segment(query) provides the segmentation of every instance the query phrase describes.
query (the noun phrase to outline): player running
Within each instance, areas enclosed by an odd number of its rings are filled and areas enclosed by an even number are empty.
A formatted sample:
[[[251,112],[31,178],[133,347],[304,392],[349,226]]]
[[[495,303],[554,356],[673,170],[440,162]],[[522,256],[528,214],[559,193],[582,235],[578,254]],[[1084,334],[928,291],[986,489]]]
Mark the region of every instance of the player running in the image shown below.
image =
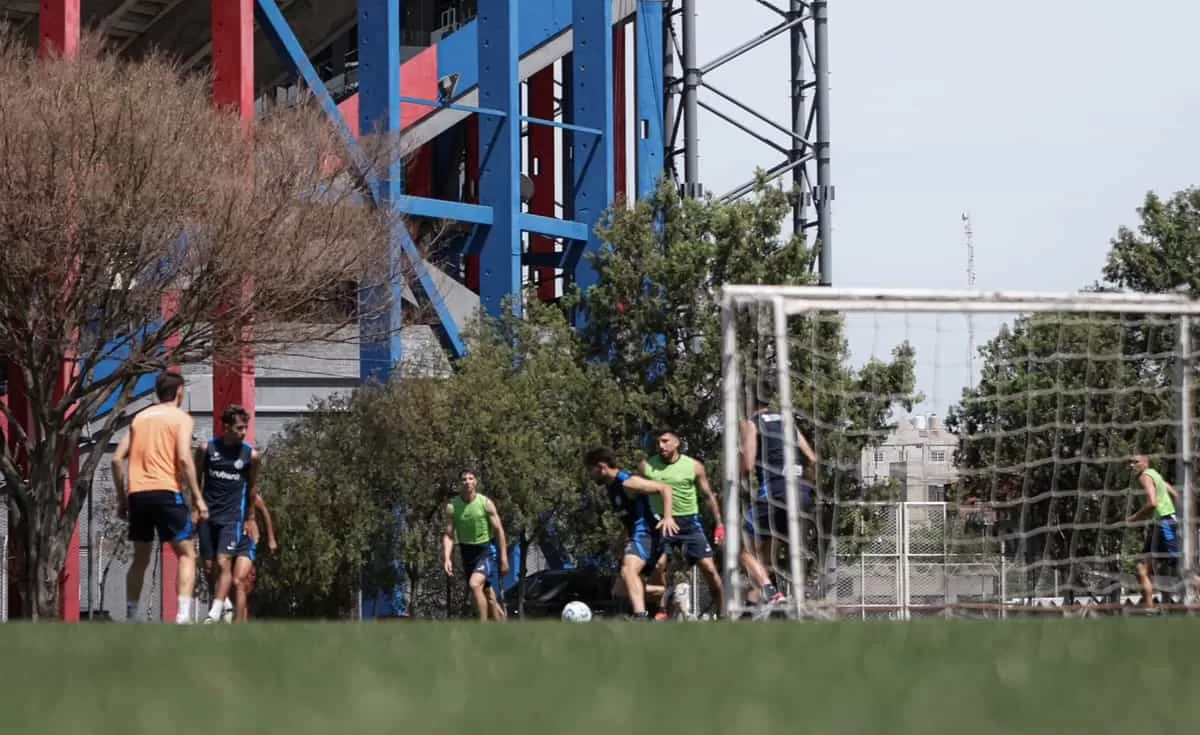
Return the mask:
[[[478,479],[475,470],[465,469],[460,474],[460,491],[446,507],[446,522],[443,537],[444,570],[448,576],[453,576],[452,553],[456,536],[465,575],[480,622],[505,620],[506,613],[498,595],[502,595],[501,578],[509,572],[506,535],[494,502],[477,491]]]
[[[232,618],[240,622],[247,621],[248,579],[253,563],[259,532],[253,511],[257,504],[261,460],[259,452],[245,441],[249,423],[249,413],[241,405],[230,405],[222,413],[223,436],[210,441],[196,451],[196,463],[201,479],[203,496],[210,510],[209,519],[198,527],[199,546],[212,596],[212,602],[206,623],[215,623]],[[231,587],[234,592],[234,603],[229,600]]]
[[[679,530],[674,519],[672,492],[670,485],[636,476],[619,468],[615,453],[609,448],[599,447],[589,451],[584,458],[584,467],[593,481],[606,487],[611,510],[621,521],[628,535],[628,540],[624,549],[616,594],[629,597],[634,619],[649,620],[646,604],[647,594],[662,595],[662,589],[651,590],[646,587],[641,576],[647,564],[656,561],[662,553],[662,538],[675,534]],[[660,515],[654,511],[650,501],[655,496],[660,496],[664,512]]]
[[[663,540],[663,549],[656,561],[656,579],[667,584],[666,573],[669,556],[676,551],[681,552],[689,567],[698,565],[704,577],[717,611],[724,611],[722,581],[715,564],[713,550],[709,543],[699,512],[697,490],[704,494],[706,502],[717,521],[716,538],[723,538],[724,530],[720,522],[720,511],[702,462],[681,453],[681,439],[675,431],[665,429],[656,432],[658,454],[640,463],[639,472],[648,479],[670,486],[673,509],[669,514],[664,507],[663,496],[650,496],[649,501],[656,514],[672,517],[678,529],[677,534]],[[665,610],[660,614],[665,617]]]
[[[1146,503],[1127,519],[1127,523],[1137,522],[1152,514],[1154,518],[1153,524],[1147,532],[1143,549],[1144,557],[1137,562],[1136,568],[1143,595],[1143,606],[1147,609],[1154,609],[1153,588],[1153,577],[1156,561],[1165,558],[1170,566],[1175,566],[1179,556],[1177,519],[1175,513],[1175,502],[1180,497],[1174,487],[1165,481],[1159,472],[1150,467],[1149,458],[1145,455],[1136,455],[1131,463],[1131,467],[1137,474],[1137,480],[1146,497]]]
[[[191,620],[196,571],[196,550],[192,541],[194,525],[208,518],[209,510],[199,490],[190,444],[195,421],[180,407],[184,396],[184,379],[179,374],[165,373],[157,378],[155,385],[156,405],[146,408],[134,416],[129,429],[119,443],[111,461],[118,517],[128,520],[128,536],[135,549],[126,580],[126,616],[129,621],[136,620],[142,587],[156,533],[160,543],[170,544],[178,559],[176,590],[178,601],[176,623],[187,623]],[[128,487],[126,483],[126,461],[128,465]]]
[[[779,603],[784,597],[771,581],[768,570],[776,552],[779,535],[787,533],[787,498],[785,473],[783,416],[778,412],[771,411],[767,398],[759,395],[749,418],[741,422],[742,471],[753,478],[757,496],[745,516],[744,535],[747,541],[740,552],[740,562],[761,592],[760,602]],[[799,453],[797,466],[793,468],[799,488],[802,511],[811,508],[813,501],[813,490],[804,478],[805,468],[817,464],[817,456],[797,428],[795,438]]]

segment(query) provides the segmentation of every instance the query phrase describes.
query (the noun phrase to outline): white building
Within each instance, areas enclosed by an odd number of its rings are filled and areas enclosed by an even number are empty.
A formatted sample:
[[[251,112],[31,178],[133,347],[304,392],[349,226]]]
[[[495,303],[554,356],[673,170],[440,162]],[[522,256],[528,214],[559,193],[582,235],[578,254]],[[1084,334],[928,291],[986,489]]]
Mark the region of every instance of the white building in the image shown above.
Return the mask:
[[[865,447],[859,463],[861,476],[865,482],[880,482],[890,478],[901,482],[905,488],[904,500],[908,502],[944,502],[946,498],[946,487],[954,482],[957,476],[953,461],[958,442],[957,437],[946,430],[936,414],[920,415],[900,419],[895,428],[879,445]]]

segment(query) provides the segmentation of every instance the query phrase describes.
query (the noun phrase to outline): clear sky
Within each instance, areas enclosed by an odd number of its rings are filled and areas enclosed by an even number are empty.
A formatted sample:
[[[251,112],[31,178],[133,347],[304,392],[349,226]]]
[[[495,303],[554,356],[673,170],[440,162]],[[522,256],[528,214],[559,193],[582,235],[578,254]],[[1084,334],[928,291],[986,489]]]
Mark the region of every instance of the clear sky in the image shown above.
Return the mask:
[[[987,3],[977,0],[926,0],[918,4],[882,0],[831,0],[829,7],[833,178],[838,193],[834,208],[834,285],[839,286],[958,289],[966,287],[966,252],[960,214],[969,212],[975,229],[977,288],[1040,291],[1075,290],[1098,278],[1109,242],[1119,225],[1136,223],[1135,209],[1149,188],[1167,194],[1200,182],[1200,151],[1195,130],[1200,117],[1199,46],[1200,4],[1174,0],[1043,0],[1035,4]],[[966,381],[966,319],[959,317],[880,320],[860,316],[851,324],[850,337],[856,363],[909,335],[918,350],[918,383],[929,399],[921,409],[943,413]],[[710,75],[708,80],[784,124],[788,122],[788,44],[785,35]],[[764,168],[781,160],[774,151],[701,111],[701,168],[704,186],[720,193],[742,182],[756,165]],[[775,22],[775,16],[751,0],[698,0],[701,64],[757,34]],[[976,319],[977,344],[995,334],[997,319]]]

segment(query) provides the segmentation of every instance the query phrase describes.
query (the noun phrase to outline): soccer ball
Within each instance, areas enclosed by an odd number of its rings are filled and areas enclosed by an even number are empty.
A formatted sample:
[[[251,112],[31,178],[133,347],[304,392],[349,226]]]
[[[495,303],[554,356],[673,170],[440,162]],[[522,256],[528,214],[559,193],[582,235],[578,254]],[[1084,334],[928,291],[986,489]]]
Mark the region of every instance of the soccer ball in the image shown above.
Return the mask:
[[[589,622],[592,618],[592,612],[586,604],[580,601],[571,601],[563,609],[561,617],[564,622],[581,623]]]

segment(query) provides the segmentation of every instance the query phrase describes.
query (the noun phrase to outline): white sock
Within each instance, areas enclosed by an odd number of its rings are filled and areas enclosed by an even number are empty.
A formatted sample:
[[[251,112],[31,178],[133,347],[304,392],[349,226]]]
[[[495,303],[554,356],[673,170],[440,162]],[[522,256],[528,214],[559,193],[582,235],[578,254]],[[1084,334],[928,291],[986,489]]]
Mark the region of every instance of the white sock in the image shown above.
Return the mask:
[[[215,620],[220,617],[224,607],[222,600],[215,600],[212,604],[209,613],[209,618]]]
[[[231,601],[227,598],[223,601],[225,610],[234,610],[234,605]]]
[[[177,621],[190,621],[192,617],[192,613],[194,598],[190,597],[180,596],[177,601]]]
[[[138,614],[138,608],[139,604],[138,601],[127,601],[126,606],[126,621],[136,621]]]

